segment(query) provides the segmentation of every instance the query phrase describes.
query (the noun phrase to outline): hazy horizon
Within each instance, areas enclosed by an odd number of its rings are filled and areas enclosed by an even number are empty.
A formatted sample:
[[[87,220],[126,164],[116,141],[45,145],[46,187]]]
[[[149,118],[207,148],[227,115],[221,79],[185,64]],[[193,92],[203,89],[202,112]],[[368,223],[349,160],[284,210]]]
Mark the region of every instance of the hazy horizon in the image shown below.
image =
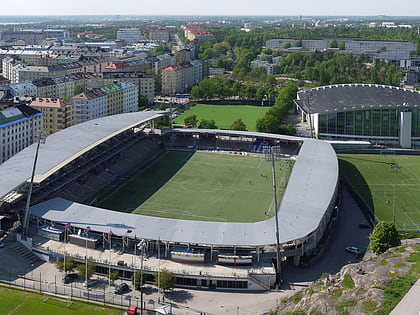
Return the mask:
[[[102,2],[102,0],[74,0],[70,2],[62,2],[58,5],[51,5],[51,1],[43,0],[33,1],[21,0],[9,1],[3,8],[0,16],[4,17],[9,16],[114,16],[118,15],[129,16],[257,16],[358,16],[368,16],[413,17],[420,16],[420,0],[407,0],[402,3],[389,0],[378,0],[364,1],[360,0],[348,1],[338,1],[320,0],[316,2],[308,0],[302,0],[297,4],[289,2],[266,0],[257,1],[245,0],[233,0],[229,1],[215,0],[202,3],[190,0],[169,1],[163,0],[142,3],[132,0],[122,0],[118,2]]]

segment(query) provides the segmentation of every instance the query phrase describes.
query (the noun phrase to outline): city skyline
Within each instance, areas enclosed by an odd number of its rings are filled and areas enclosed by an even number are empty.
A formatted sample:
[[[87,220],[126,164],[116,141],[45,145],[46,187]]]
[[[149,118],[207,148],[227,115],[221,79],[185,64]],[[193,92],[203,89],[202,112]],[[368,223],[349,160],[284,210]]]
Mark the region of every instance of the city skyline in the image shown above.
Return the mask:
[[[420,16],[420,3],[416,0],[407,0],[403,4],[389,0],[377,0],[367,1],[357,0],[350,2],[339,1],[333,2],[321,0],[315,4],[309,0],[301,0],[298,6],[289,2],[277,2],[270,0],[255,1],[247,0],[232,0],[228,2],[219,0],[197,4],[191,0],[183,0],[175,2],[164,0],[156,2],[146,2],[140,3],[133,0],[127,0],[119,1],[117,8],[114,2],[103,2],[99,0],[74,0],[70,2],[64,2],[57,6],[52,5],[48,0],[40,0],[36,2],[29,2],[25,0],[16,0],[10,2],[2,8],[1,16],[16,15],[127,15],[233,15],[285,16],[292,15],[317,16],[376,16],[380,15],[395,16]]]

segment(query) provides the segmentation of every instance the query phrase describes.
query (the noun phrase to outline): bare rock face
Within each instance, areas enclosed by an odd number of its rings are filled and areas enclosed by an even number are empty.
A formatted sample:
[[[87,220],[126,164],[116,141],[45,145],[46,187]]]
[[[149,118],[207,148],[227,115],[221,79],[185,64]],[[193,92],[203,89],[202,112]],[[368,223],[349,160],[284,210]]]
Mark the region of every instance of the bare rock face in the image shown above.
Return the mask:
[[[282,314],[293,311],[302,310],[308,314],[318,311],[328,315],[333,314],[338,314],[339,310],[344,310],[352,314],[366,314],[365,304],[376,304],[377,310],[384,302],[383,298],[384,292],[382,287],[389,283],[394,275],[404,275],[408,273],[412,263],[405,261],[411,253],[416,251],[415,246],[401,246],[396,248],[392,248],[382,255],[378,256],[369,253],[368,258],[358,263],[350,264],[343,267],[340,272],[334,275],[328,275],[316,281],[311,285],[292,296],[282,305],[277,310],[278,314]],[[354,288],[351,282],[349,288],[349,278],[354,282]],[[347,281],[344,280],[347,274]]]

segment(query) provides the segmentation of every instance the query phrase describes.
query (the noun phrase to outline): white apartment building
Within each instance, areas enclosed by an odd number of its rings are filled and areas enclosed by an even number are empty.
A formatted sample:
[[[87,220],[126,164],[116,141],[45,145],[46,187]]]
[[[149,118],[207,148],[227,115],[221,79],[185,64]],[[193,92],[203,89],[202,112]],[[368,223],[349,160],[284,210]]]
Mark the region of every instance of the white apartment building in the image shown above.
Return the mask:
[[[130,82],[121,82],[121,87],[123,91],[123,113],[133,112],[138,111],[138,101],[139,93],[138,86]]]
[[[35,135],[39,134],[43,129],[43,113],[26,105],[20,105],[14,106],[0,105],[0,164],[28,146],[32,144],[35,140]]]
[[[107,116],[107,96],[104,92],[97,88],[95,88],[90,90],[86,90],[85,92],[75,96],[71,98],[71,102],[73,103],[74,107],[74,124],[76,124],[90,120],[98,118]]]

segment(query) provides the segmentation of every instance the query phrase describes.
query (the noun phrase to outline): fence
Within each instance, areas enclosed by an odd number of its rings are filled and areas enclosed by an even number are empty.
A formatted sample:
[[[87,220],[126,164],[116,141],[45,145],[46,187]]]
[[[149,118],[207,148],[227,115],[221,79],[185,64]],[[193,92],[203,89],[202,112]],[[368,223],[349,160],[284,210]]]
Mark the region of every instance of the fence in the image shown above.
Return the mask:
[[[101,281],[94,287],[86,289],[81,282],[78,282],[67,284],[62,283],[60,279],[55,278],[54,282],[49,282],[43,278],[42,273],[36,273],[30,272],[26,275],[20,274],[15,274],[2,270],[0,273],[0,282],[6,286],[23,288],[25,290],[37,291],[53,297],[60,297],[64,299],[68,298],[69,300],[76,299],[85,300],[111,306],[118,307],[125,309],[131,306],[137,306],[140,310],[141,302],[140,296],[124,295],[116,295],[113,291],[113,287],[108,286],[105,281]],[[143,314],[156,314],[155,307],[155,301],[151,299],[145,299],[143,303]]]

